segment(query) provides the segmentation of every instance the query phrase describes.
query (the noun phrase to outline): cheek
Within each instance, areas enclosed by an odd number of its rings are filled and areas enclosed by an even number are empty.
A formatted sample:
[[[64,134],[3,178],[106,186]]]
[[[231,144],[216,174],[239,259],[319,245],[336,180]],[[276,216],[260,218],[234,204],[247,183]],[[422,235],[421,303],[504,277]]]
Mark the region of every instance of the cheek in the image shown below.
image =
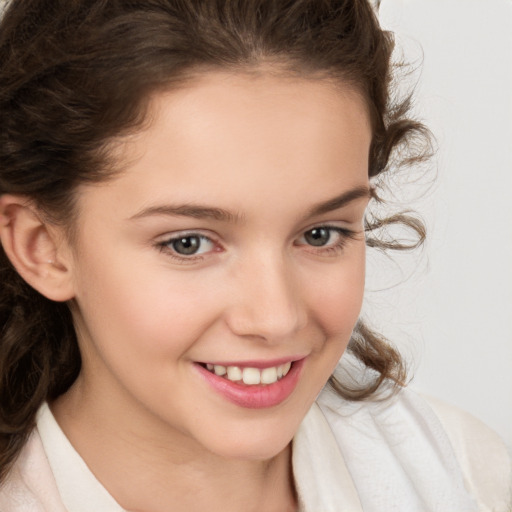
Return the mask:
[[[125,257],[121,258],[103,253],[100,262],[93,256],[81,262],[80,280],[77,286],[77,301],[86,325],[95,344],[114,346],[121,344],[126,351],[130,350],[144,358],[167,353],[180,354],[216,319],[219,301],[214,297],[215,289],[207,280],[188,272],[176,273],[161,265],[149,264],[133,255],[129,258],[126,251],[120,251]]]
[[[358,318],[361,310],[363,298],[365,278],[365,256],[364,245],[352,253],[351,257],[335,265],[330,272],[325,273],[321,279],[317,280],[316,286],[311,286],[308,292],[311,307],[318,322],[322,327],[328,339],[335,336],[348,340]]]

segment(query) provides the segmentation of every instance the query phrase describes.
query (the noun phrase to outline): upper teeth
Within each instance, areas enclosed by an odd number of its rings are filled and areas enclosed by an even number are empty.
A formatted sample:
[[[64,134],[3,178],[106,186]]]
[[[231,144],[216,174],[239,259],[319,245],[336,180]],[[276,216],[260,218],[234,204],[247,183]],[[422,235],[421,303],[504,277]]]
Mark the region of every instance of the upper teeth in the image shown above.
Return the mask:
[[[248,385],[269,384],[275,383],[289,372],[291,366],[291,362],[289,362],[278,366],[261,369],[249,367],[243,368],[236,366],[227,366],[206,364],[207,369],[219,376],[223,376],[229,380],[236,382],[243,381],[243,383]]]

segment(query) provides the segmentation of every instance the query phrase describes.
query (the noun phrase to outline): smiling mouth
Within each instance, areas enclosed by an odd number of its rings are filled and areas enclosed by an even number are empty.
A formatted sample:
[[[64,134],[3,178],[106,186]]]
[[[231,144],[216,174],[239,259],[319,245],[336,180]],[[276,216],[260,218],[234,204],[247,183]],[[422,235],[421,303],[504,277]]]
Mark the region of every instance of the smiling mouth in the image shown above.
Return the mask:
[[[232,382],[248,385],[268,385],[276,383],[288,374],[292,365],[292,361],[277,366],[262,368],[216,365],[208,363],[200,364],[209,371],[209,372]]]

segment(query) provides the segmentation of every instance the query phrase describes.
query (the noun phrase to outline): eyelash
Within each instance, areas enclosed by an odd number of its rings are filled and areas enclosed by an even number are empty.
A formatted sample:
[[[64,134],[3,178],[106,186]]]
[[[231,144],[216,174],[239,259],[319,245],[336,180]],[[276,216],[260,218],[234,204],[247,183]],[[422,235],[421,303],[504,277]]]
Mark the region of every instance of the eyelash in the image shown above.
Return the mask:
[[[158,249],[179,262],[184,263],[193,263],[204,259],[204,255],[216,251],[215,247],[212,251],[208,251],[198,254],[192,254],[189,256],[180,255],[172,246],[177,242],[184,239],[197,238],[201,241],[207,241],[213,244],[218,248],[219,244],[212,238],[202,234],[193,231],[183,233],[157,243],[156,245]],[[294,244],[300,246],[308,246],[317,254],[330,256],[341,253],[345,247],[348,241],[356,238],[357,234],[356,232],[348,229],[335,226],[325,225],[319,225],[304,231],[300,238],[304,238],[307,233],[311,233],[316,230],[329,230],[331,239],[333,233],[339,234],[339,238],[333,245],[323,246],[315,246],[307,243]]]
[[[203,254],[207,254],[207,252],[198,254],[192,254],[189,256],[180,255],[176,250],[172,248],[173,244],[181,240],[191,238],[197,238],[201,241],[207,241],[218,247],[219,245],[216,241],[209,237],[200,233],[194,232],[186,232],[157,243],[158,249],[167,255],[181,263],[192,263],[203,259]],[[214,248],[212,252],[216,252]]]
[[[316,230],[329,230],[331,239],[333,233],[339,234],[339,238],[333,245],[323,246],[317,246],[317,248],[313,245],[305,243],[300,245],[308,245],[315,253],[329,256],[338,254],[342,252],[348,242],[356,238],[357,233],[348,229],[335,226],[325,225],[320,225],[309,229],[302,234],[301,238],[305,237],[306,233],[311,233]]]

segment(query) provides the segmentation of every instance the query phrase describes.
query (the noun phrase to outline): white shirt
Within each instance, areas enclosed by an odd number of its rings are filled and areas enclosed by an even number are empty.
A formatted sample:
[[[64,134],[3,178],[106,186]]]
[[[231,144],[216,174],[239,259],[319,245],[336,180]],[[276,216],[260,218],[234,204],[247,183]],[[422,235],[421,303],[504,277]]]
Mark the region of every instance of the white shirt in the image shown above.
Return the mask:
[[[303,421],[293,441],[293,472],[302,512],[508,512],[512,511],[512,465],[505,446],[494,432],[468,414],[436,402],[428,402],[410,390],[402,390],[393,400],[382,402],[349,402],[326,390],[320,396]],[[125,512],[95,477],[59,427],[48,406],[44,404],[38,413],[37,425],[8,479],[0,490],[0,511],[5,512]]]

